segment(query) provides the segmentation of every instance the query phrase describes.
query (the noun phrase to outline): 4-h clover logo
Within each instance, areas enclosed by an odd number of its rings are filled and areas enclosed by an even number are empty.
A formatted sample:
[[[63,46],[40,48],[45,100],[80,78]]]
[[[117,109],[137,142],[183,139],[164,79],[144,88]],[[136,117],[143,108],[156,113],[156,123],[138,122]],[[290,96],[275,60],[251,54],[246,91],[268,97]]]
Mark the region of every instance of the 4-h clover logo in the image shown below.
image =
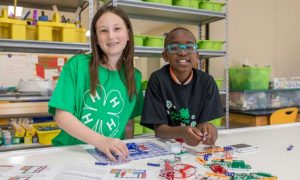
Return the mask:
[[[86,125],[95,131],[107,137],[112,137],[118,132],[119,128],[119,114],[123,111],[124,107],[124,101],[121,94],[118,90],[111,90],[107,93],[103,86],[97,86],[95,96],[90,95],[90,90],[87,90],[84,94],[83,98],[84,102],[84,106],[82,110],[81,121]]]

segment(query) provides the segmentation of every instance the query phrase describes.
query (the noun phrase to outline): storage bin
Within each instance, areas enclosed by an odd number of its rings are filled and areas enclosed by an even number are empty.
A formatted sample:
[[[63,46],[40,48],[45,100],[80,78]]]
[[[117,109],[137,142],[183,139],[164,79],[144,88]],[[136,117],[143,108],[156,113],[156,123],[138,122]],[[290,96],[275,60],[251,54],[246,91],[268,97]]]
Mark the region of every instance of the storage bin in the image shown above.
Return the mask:
[[[223,85],[223,79],[215,79],[215,81],[219,90],[222,89]]]
[[[146,133],[150,134],[148,133],[152,133],[153,135],[154,131],[154,130],[151,129],[146,127],[143,127],[143,129],[144,135]]]
[[[86,41],[86,29],[84,28],[76,28],[75,31],[75,41],[73,42],[82,43],[86,43],[87,39]]]
[[[41,123],[33,124],[34,129],[35,128],[38,138],[39,143],[44,145],[48,145],[52,144],[52,139],[57,136],[60,132],[61,131],[60,129],[48,130],[41,130],[41,128],[52,127],[57,127],[57,126],[56,122],[49,122],[45,123]]]
[[[219,127],[221,126],[222,122],[222,118],[216,118],[218,119],[211,120],[210,123],[214,124],[214,126]]]
[[[270,67],[231,67],[233,68],[229,68],[229,73],[230,89],[233,90],[264,90],[268,89],[271,69]]]
[[[138,123],[134,123],[134,135],[139,135],[143,134],[144,130],[143,132],[143,126],[142,126]]]
[[[206,1],[199,1],[199,9],[203,9],[211,11],[221,12],[223,7],[224,7],[225,3],[218,2]]]
[[[135,46],[143,46],[144,44],[144,40],[146,37],[147,36],[139,35],[134,35],[134,42]]]
[[[194,8],[198,9],[199,5],[199,0],[173,0],[173,5],[187,7]]]
[[[223,47],[224,41],[207,40],[206,40],[200,40],[196,41],[198,42],[198,47],[199,49],[208,50],[219,51],[223,49]]]
[[[144,46],[157,47],[163,47],[164,45],[164,37],[158,36],[147,36],[147,38],[145,38],[144,42]]]
[[[258,110],[275,109],[289,107],[300,107],[300,89],[285,89],[277,90],[279,89],[275,90],[257,90],[235,91],[231,91],[229,94],[229,104],[231,109],[242,110]]]
[[[2,8],[0,19],[0,38],[6,39],[25,40],[26,40],[26,26],[27,22],[22,20],[18,20],[9,18],[7,15],[7,10],[5,7],[3,10]]]
[[[163,4],[172,5],[172,0],[142,0],[145,2],[158,3]]]
[[[52,22],[48,22],[40,21],[37,22],[37,40],[44,41],[52,41],[69,42],[71,43],[76,42],[75,33],[76,26],[75,24],[65,23],[60,23],[60,15],[56,13],[54,13]]]
[[[37,40],[37,29],[36,25],[27,25],[26,28],[26,40]]]

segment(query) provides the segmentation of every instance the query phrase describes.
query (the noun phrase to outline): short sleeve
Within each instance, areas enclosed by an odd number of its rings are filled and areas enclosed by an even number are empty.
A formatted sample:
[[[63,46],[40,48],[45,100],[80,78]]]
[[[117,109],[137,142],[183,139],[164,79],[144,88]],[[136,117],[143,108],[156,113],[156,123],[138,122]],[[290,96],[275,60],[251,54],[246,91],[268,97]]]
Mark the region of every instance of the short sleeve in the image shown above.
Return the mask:
[[[144,100],[142,88],[139,89],[141,90],[139,90],[136,103],[132,113],[130,119],[132,119],[136,117],[141,115],[142,111],[143,104]]]
[[[209,121],[214,119],[219,118],[224,116],[224,113],[220,99],[219,91],[217,86],[213,78],[211,77],[210,76],[208,83],[209,83],[206,94],[204,97],[204,103],[202,111],[200,116],[199,119],[203,122]]]
[[[153,125],[168,124],[168,119],[165,111],[164,102],[162,98],[162,93],[160,90],[159,81],[158,83],[158,78],[151,76],[148,82],[147,88],[146,91],[144,103],[142,115],[140,124],[149,128],[153,129]]]
[[[48,111],[50,114],[55,115],[55,109],[59,109],[70,112],[70,113],[74,114],[75,104],[76,79],[75,70],[72,63],[70,62],[71,58],[65,65],[63,68],[56,86],[54,91],[51,97],[50,101],[48,105],[49,106]]]

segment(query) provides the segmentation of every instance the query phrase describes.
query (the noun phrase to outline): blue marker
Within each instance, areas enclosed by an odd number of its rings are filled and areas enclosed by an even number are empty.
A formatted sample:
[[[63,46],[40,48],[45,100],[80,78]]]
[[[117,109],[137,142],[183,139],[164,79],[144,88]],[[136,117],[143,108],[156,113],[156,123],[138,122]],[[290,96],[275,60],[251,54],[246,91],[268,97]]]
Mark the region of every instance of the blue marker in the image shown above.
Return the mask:
[[[158,163],[147,163],[148,166],[152,166],[159,167],[161,165]]]
[[[105,162],[95,162],[95,165],[104,165],[104,166],[109,164]]]
[[[289,145],[287,149],[288,151],[292,150],[294,146],[293,145]]]

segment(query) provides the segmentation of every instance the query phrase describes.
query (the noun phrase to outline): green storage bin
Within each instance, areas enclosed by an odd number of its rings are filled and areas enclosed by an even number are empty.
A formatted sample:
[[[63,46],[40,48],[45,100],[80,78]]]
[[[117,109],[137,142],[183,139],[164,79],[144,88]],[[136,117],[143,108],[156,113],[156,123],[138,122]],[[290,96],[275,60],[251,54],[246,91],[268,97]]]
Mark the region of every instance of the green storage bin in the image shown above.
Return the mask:
[[[145,2],[158,3],[163,4],[172,5],[172,0],[142,0]]]
[[[267,90],[269,86],[269,81],[270,77],[271,69],[270,67],[231,67],[233,68],[229,68],[229,73],[230,89],[233,90]]]
[[[210,123],[214,124],[214,126],[219,127],[222,125],[222,119],[224,118],[216,118],[218,119],[211,120]]]
[[[138,123],[134,123],[134,135],[140,135],[144,133],[144,127],[142,126]]]
[[[222,89],[223,85],[223,79],[215,79],[215,81],[219,90]]]
[[[203,9],[211,11],[221,12],[223,7],[224,7],[225,3],[218,2],[204,1],[200,1],[199,4],[199,9]]]
[[[197,40],[198,46],[199,49],[208,50],[219,51],[223,49],[223,47],[224,41],[207,40],[206,40],[199,40],[198,42]]]
[[[144,46],[157,47],[163,47],[164,45],[164,37],[160,36],[148,36],[144,41]]]
[[[194,8],[198,9],[199,5],[199,0],[173,0],[173,5],[187,7]]]
[[[146,127],[143,127],[143,132],[145,133],[149,133],[147,134],[152,133],[153,135],[154,132],[155,131],[151,129]]]
[[[142,35],[134,35],[134,42],[135,46],[143,46],[144,44],[144,40],[146,37]]]

